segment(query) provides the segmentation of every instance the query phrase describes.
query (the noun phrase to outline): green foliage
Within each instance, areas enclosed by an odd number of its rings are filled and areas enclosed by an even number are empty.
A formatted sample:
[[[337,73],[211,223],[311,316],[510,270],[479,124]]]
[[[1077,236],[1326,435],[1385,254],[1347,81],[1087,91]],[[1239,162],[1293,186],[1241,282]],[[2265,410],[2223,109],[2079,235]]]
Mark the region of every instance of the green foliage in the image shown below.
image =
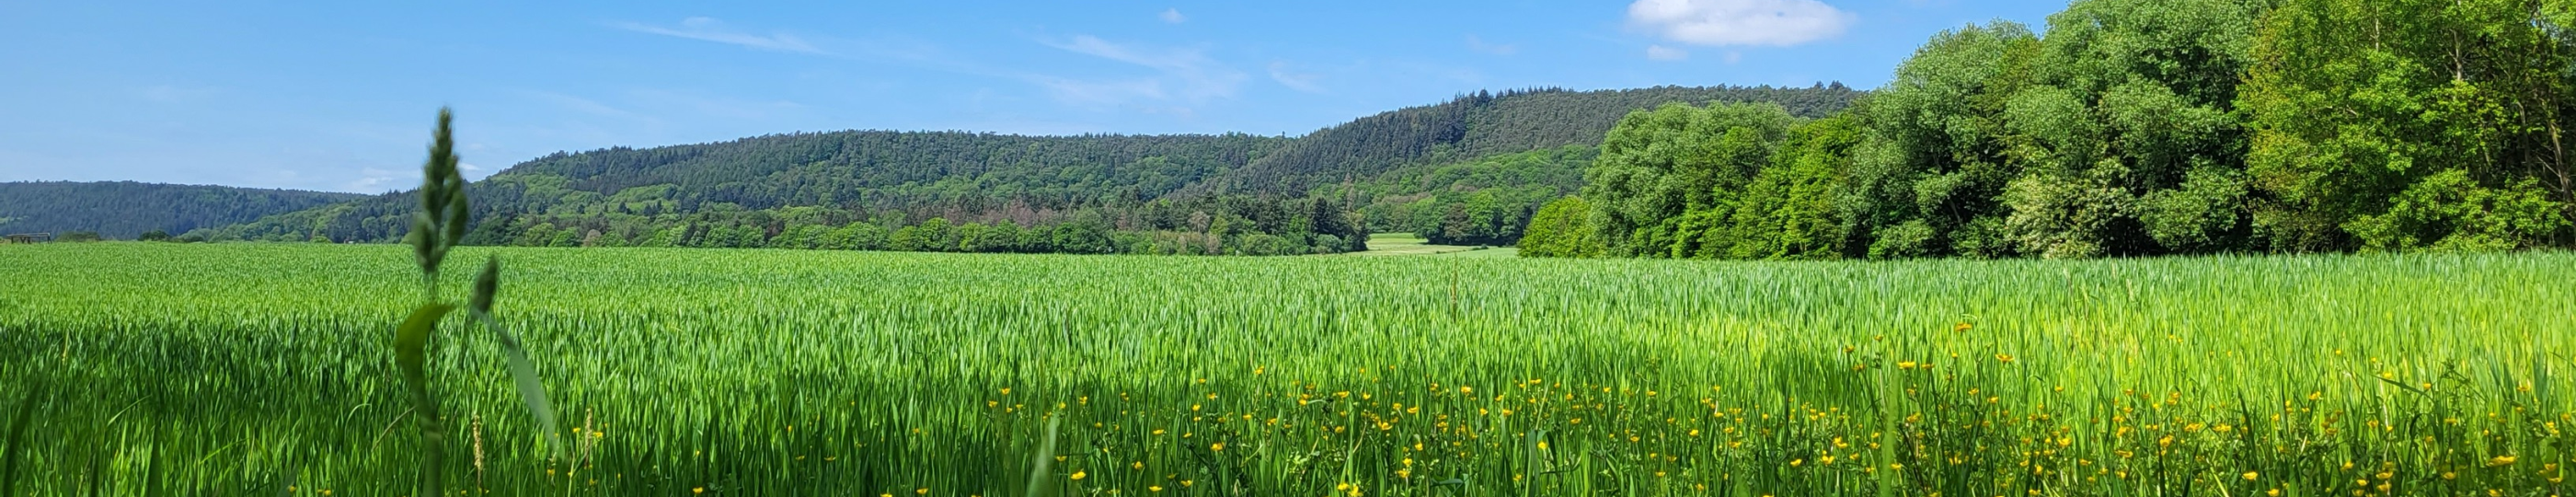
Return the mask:
[[[1361,213],[1370,220],[1375,231],[1417,233],[1436,245],[1509,245],[1516,242],[1540,205],[1578,191],[1583,185],[1582,172],[1598,154],[1591,146],[1570,145],[1564,147],[1485,157],[1465,162],[1401,167],[1370,180],[1337,187],[1319,188],[1314,197],[1346,196],[1363,199]]]
[[[1762,102],[1777,104],[1800,116],[1819,117],[1841,109],[1861,94],[1838,83],[1807,88],[1757,87],[1660,87],[1640,89],[1578,92],[1552,88],[1464,95],[1445,103],[1390,111],[1310,133],[1237,171],[1193,187],[1191,192],[1225,192],[1304,193],[1351,181],[1366,181],[1418,165],[1456,163],[1491,156],[1572,146],[1594,146],[1603,143],[1605,133],[1629,113],[1677,103]]]
[[[129,182],[20,182],[0,184],[0,234],[84,231],[95,232],[109,238],[134,239],[147,232],[184,233],[253,221],[263,216],[292,212],[365,197],[353,194],[208,186],[152,184]]]
[[[1708,239],[1707,213],[1734,208],[1736,194],[1771,160],[1773,150],[1796,121],[1783,107],[1765,103],[1737,104],[1716,103],[1703,107],[1676,104],[1629,115],[1607,134],[1600,157],[1585,174],[1589,182],[1582,194],[1594,207],[1593,223],[1613,255],[1688,257],[1698,255],[1700,248],[1722,246],[1728,241]]]
[[[2421,248],[2455,251],[2494,251],[2524,248],[2568,227],[2568,219],[2561,215],[2561,205],[2553,201],[2530,178],[2504,188],[2489,188],[2475,183],[2463,169],[2447,169],[2422,179],[2394,198],[2386,213],[2363,216],[2344,226],[2370,250],[2401,250]]]
[[[618,148],[539,157],[467,186],[476,223],[461,242],[476,245],[588,246],[591,231],[626,245],[652,239],[660,229],[683,227],[670,241],[677,246],[762,247],[786,225],[840,225],[889,213],[907,219],[986,217],[1012,219],[1023,225],[1068,219],[1074,211],[1130,207],[1153,200],[1269,153],[1289,140],[1245,135],[1030,137],[992,134],[853,131],[834,133],[775,135],[718,143],[638,149]],[[406,237],[418,198],[407,191],[265,218],[212,233],[213,238],[253,240],[302,239],[317,233],[341,241],[386,242]],[[702,244],[689,242],[719,228],[722,239]],[[755,238],[736,226],[754,226],[763,231]],[[532,234],[528,230],[542,223],[555,229]]]
[[[1955,255],[1990,256],[2011,254],[2012,250],[1992,228],[2008,213],[1999,200],[2007,184],[2020,176],[2019,164],[2009,160],[2005,110],[2017,101],[2030,108],[2037,97],[2013,98],[2030,85],[2030,75],[2043,46],[2025,26],[1999,21],[1991,26],[1972,26],[1939,34],[1899,67],[1894,81],[1872,94],[1866,119],[1871,128],[1854,158],[1851,183],[1842,209],[1852,229],[1872,257],[1909,257]]]
[[[1674,258],[1777,259],[1833,259],[1845,256],[1847,227],[1838,204],[1843,199],[1855,146],[1861,144],[1864,114],[1850,113],[1801,123],[1774,105],[1720,105],[1703,108],[1675,106],[1633,116],[1611,132],[1603,157],[1587,174],[1594,182],[1585,193],[1600,201],[1588,218],[1608,253]]]
[[[1511,244],[1539,204],[1581,188],[1580,172],[1611,123],[1630,110],[1683,101],[1762,101],[1783,103],[1801,115],[1819,115],[1840,108],[1859,93],[1837,85],[1809,88],[1663,88],[1594,92],[1547,89],[1464,96],[1445,104],[1398,110],[1290,139],[1237,135],[1026,137],[988,134],[865,132],[777,135],[721,143],[552,155],[521,164],[470,186],[476,225],[462,243],[531,246],[664,246],[820,248],[838,226],[891,216],[899,221],[874,223],[892,232],[929,218],[947,218],[955,229],[980,222],[989,230],[1002,221],[1044,233],[1032,243],[1009,243],[977,233],[975,248],[941,243],[902,245],[901,250],[1034,252],[1293,253],[1349,251],[1370,227],[1419,231],[1448,244]],[[214,239],[389,241],[408,233],[412,194],[402,193],[273,216],[205,235]],[[1363,221],[1345,215],[1264,216],[1248,214],[1243,204],[1267,203],[1292,208],[1329,196],[1335,206],[1368,212]],[[1259,223],[1259,227],[1212,234],[1201,225],[1186,229],[1155,216],[1172,205],[1211,216],[1210,223]],[[1066,238],[1085,242],[1061,248],[1051,228],[1091,214],[1106,220],[1111,236]],[[889,243],[849,245],[896,249]]]
[[[1580,197],[1568,196],[1548,202],[1533,215],[1528,225],[1526,234],[1517,243],[1518,256],[1540,258],[1583,258],[1603,256],[1607,249],[1599,240],[1598,230],[1589,223],[1594,208]]]
[[[1895,80],[1846,112],[1805,139],[1691,127],[1678,110],[1639,115],[1611,131],[1585,191],[1613,254],[1703,258],[2091,257],[2270,251],[2417,250],[2507,250],[2576,244],[2576,179],[2570,179],[2560,117],[2576,109],[2576,59],[2569,58],[2576,36],[2554,23],[2570,9],[2529,0],[2367,2],[2358,0],[2082,0],[2053,16],[2045,37],[2010,22],[1962,28],[1936,36],[1898,69]],[[1780,156],[1758,175],[1715,164],[1767,154]]]
[[[1862,114],[1854,113],[1801,123],[1791,129],[1770,161],[1743,190],[1721,228],[1725,233],[1714,238],[1731,241],[1730,245],[1706,252],[1714,256],[1732,259],[1836,259],[1849,255],[1839,206],[1851,167],[1852,149],[1860,143],[1863,129]]]
[[[2571,243],[2567,220],[2576,197],[2562,135],[2572,105],[2569,39],[2551,18],[2566,13],[2565,3],[2528,0],[2428,1],[2286,0],[2264,26],[2242,104],[2251,116],[2257,145],[2247,164],[2255,187],[2270,198],[2252,216],[2274,250],[2506,249]]]
[[[1858,148],[1851,194],[1843,204],[1853,243],[1866,243],[1871,256],[2072,257],[2220,252],[2243,249],[2248,235],[2242,170],[2248,142],[2233,106],[2267,0],[2083,0],[2052,16],[2045,38],[2011,23],[1967,28],[1939,35],[1899,69],[1897,80],[1871,97],[1868,142]]]

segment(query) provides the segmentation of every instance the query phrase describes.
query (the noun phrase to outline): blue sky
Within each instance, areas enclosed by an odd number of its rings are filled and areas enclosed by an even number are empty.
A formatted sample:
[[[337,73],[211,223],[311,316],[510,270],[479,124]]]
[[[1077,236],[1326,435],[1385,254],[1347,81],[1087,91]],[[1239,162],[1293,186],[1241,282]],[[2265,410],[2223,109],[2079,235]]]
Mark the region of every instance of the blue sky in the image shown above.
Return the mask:
[[[1027,134],[1240,132],[1291,136],[1377,112],[1437,102],[1459,93],[1540,86],[1604,89],[1670,85],[1805,85],[1826,81],[1875,88],[1925,39],[1945,29],[1997,19],[2040,25],[2064,0],[1630,0],[1583,2],[1300,1],[1296,2],[667,2],[0,2],[0,180],[128,180],[374,193],[413,187],[436,107],[454,106],[468,174],[476,178],[551,152],[708,142],[775,133],[853,129],[964,130]]]

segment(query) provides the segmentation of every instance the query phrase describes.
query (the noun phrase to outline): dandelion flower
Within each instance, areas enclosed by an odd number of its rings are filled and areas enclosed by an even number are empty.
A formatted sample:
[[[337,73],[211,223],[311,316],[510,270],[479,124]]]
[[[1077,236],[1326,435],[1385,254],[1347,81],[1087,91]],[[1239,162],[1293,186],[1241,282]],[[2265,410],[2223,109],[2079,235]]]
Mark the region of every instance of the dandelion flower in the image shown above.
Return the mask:
[[[1219,442],[1211,444],[1210,449],[1212,451],[1220,451],[1224,450],[1225,446],[1223,442]]]
[[[2250,471],[2243,474],[2242,476],[2245,480],[2249,481],[2253,481],[2259,479],[2259,472]]]
[[[1081,480],[1087,477],[1087,472],[1081,471],[1077,471],[1070,475],[1070,480]]]
[[[2500,467],[2514,464],[2517,460],[2516,456],[2508,455],[2492,457],[2488,462],[2489,467]]]

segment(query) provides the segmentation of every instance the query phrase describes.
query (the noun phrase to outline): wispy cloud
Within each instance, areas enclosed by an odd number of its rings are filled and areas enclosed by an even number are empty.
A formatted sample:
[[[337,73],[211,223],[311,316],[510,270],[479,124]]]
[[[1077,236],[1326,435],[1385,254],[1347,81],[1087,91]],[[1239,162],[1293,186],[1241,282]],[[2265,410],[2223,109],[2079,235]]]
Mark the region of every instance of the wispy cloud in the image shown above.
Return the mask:
[[[360,177],[344,184],[341,191],[360,192],[381,192],[395,190],[396,182],[399,175],[396,171],[370,167],[361,169]],[[291,175],[292,171],[287,172]]]
[[[1466,36],[1467,46],[1472,50],[1488,54],[1508,56],[1516,54],[1518,49],[1516,45],[1489,43],[1472,34]]]
[[[788,114],[807,111],[811,108],[804,104],[787,100],[746,100],[723,96],[657,89],[638,89],[627,92],[626,98],[640,108],[653,109],[658,112],[682,112],[698,119],[712,118],[757,121],[779,119]]]
[[[1105,82],[1089,82],[1053,77],[1038,77],[1039,82],[1057,90],[1060,95],[1077,95],[1093,97],[1111,97],[1118,96],[1180,99],[1193,102],[1232,97],[1248,76],[1209,58],[1201,48],[1171,49],[1119,44],[1088,35],[1080,35],[1063,42],[1040,40],[1046,45],[1059,49],[1149,68],[1160,72],[1156,77]],[[1099,100],[1114,101],[1114,97]]]
[[[1159,14],[1159,18],[1165,22],[1175,24],[1183,23],[1187,21],[1187,17],[1175,8],[1169,9]]]
[[[1168,97],[1160,82],[1148,79],[1138,80],[1115,80],[1101,81],[1081,80],[1045,75],[1028,75],[1025,79],[1046,89],[1050,95],[1062,102],[1079,105],[1116,105],[1142,99],[1160,100]]]
[[[1637,0],[1628,7],[1627,18],[1632,26],[1648,30],[1669,41],[1701,45],[1792,46],[1840,36],[1853,21],[1853,16],[1817,0]]]
[[[631,111],[619,108],[591,99],[547,91],[522,91],[521,93],[531,98],[549,103],[565,109],[603,117],[634,120],[650,120],[649,116],[643,116]]]
[[[786,33],[774,33],[767,35],[752,34],[731,27],[719,20],[707,17],[690,17],[682,21],[678,27],[665,27],[632,22],[611,23],[615,27],[638,32],[737,45],[756,49],[820,55],[833,55],[800,38]]]
[[[1674,61],[1687,60],[1690,54],[1686,51],[1659,45],[1651,45],[1646,48],[1645,53],[1648,59],[1660,61]]]
[[[1319,75],[1294,72],[1286,62],[1275,61],[1268,65],[1268,74],[1276,82],[1291,89],[1311,93],[1326,93],[1325,89],[1318,84]]]

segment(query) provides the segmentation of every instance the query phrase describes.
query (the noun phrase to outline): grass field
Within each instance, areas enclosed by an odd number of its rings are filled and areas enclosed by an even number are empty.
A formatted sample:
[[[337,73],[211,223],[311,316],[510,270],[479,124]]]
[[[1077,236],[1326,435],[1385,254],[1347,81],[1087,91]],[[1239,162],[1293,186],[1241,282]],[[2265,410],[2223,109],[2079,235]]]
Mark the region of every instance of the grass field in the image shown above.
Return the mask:
[[[506,265],[497,313],[526,339],[563,419],[555,443],[519,408],[488,334],[448,329],[430,360],[452,427],[450,485],[462,495],[1022,495],[1034,473],[1048,495],[2012,495],[2558,495],[2576,442],[2567,370],[2576,366],[2576,255],[2225,258],[2049,262],[1721,263],[1405,258],[1194,258],[964,255],[739,250],[461,248],[457,261],[498,253]],[[409,256],[401,246],[104,243],[0,246],[0,419],[27,427],[14,452],[15,495],[406,495],[419,452],[388,343],[393,325],[420,295]]]
[[[1432,255],[1456,257],[1497,257],[1508,258],[1517,256],[1517,247],[1486,247],[1439,245],[1430,244],[1425,238],[1409,233],[1378,233],[1370,235],[1369,250],[1338,255],[1362,257],[1393,256],[1415,256]]]

